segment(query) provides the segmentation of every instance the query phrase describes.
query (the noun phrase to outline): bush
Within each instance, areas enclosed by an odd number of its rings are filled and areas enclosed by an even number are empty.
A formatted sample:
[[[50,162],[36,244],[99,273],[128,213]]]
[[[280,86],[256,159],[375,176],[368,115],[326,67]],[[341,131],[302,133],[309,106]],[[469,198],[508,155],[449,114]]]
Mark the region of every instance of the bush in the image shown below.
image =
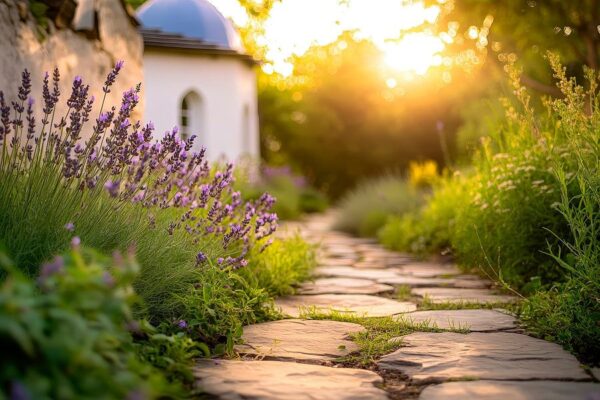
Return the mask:
[[[288,166],[278,167],[262,166],[259,180],[251,177],[248,171],[257,168],[248,164],[245,171],[239,170],[241,176],[236,185],[247,199],[258,199],[262,192],[267,192],[274,196],[276,200],[273,209],[280,219],[287,220],[299,218],[303,213],[311,213],[324,211],[328,206],[328,201],[325,195],[309,185],[302,176],[294,174]]]
[[[340,201],[338,214],[335,221],[335,228],[344,231],[362,236],[375,236],[377,232],[385,223],[388,217],[402,215],[414,211],[422,204],[423,198],[422,191],[412,186],[403,178],[391,175],[364,182],[351,191]]]
[[[134,320],[131,307],[136,300],[131,287],[138,266],[131,260],[118,258],[110,264],[107,259],[89,251],[83,252],[76,248],[64,256],[44,265],[37,282],[25,276],[2,254],[3,267],[8,273],[0,289],[0,348],[3,363],[0,367],[0,392],[16,398],[55,399],[122,399],[129,396],[142,395],[151,398],[162,396],[176,396],[183,393],[181,387],[171,385],[155,370],[139,358],[128,327],[133,328],[139,324]]]
[[[312,270],[316,264],[316,255],[315,246],[307,243],[299,236],[293,236],[293,237],[276,241],[263,252],[255,254],[250,258],[250,263],[246,269],[240,270],[240,274],[245,277],[248,281],[252,282],[254,286],[264,288],[272,296],[280,296],[289,295],[294,293],[294,286],[310,278]]]
[[[134,286],[145,302],[153,322],[160,323],[163,319],[176,318],[184,309],[180,296],[192,285],[203,280],[203,268],[235,269],[247,264],[246,256],[255,245],[261,247],[276,227],[277,216],[269,212],[274,200],[265,194],[250,202],[242,201],[240,193],[233,190],[233,166],[229,164],[221,170],[210,169],[203,152],[191,152],[194,137],[182,142],[176,128],[157,142],[152,142],[153,124],[142,125],[129,119],[138,101],[139,86],[124,93],[120,109],[100,110],[87,140],[81,140],[82,133],[91,117],[94,101],[81,78],[75,78],[67,103],[70,108],[67,116],[54,116],[54,108],[59,99],[59,73],[56,69],[51,79],[47,74],[43,83],[43,109],[40,129],[36,129],[29,72],[24,71],[18,97],[11,108],[0,91],[0,135],[2,156],[0,160],[0,237],[17,266],[31,275],[35,275],[38,266],[53,255],[65,250],[75,235],[87,245],[109,253],[116,249],[124,250],[135,245],[142,272]],[[107,78],[103,91],[106,97],[122,66],[119,62]]]
[[[379,241],[385,246],[395,251],[406,251],[421,255],[444,252],[450,248],[450,242],[455,223],[457,210],[468,203],[461,185],[465,179],[457,172],[452,178],[448,177],[437,180],[433,187],[433,193],[427,195],[425,206],[412,212],[399,216],[393,216],[388,219],[385,224],[378,232]]]
[[[460,262],[469,267],[477,266],[532,297],[523,304],[522,317],[532,332],[560,343],[591,363],[599,363],[600,305],[600,246],[598,234],[600,223],[600,182],[598,178],[600,166],[600,103],[597,96],[599,77],[597,72],[586,71],[588,85],[586,89],[567,77],[556,56],[548,56],[564,98],[545,101],[545,112],[536,112],[527,93],[518,83],[519,71],[513,68],[511,75],[519,105],[508,107],[506,121],[499,134],[485,143],[480,153],[474,160],[474,171],[464,177],[454,178],[436,190],[430,202],[418,214],[391,221],[381,232],[381,238],[389,246],[396,248],[427,249],[450,243]],[[445,227],[437,232],[435,227]]]

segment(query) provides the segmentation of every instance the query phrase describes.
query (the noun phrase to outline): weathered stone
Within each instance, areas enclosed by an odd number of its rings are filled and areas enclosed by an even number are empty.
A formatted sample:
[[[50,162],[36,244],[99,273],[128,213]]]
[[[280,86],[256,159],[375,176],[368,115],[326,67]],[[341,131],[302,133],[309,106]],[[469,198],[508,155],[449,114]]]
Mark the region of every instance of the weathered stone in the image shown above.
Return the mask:
[[[485,332],[512,329],[517,327],[516,320],[514,317],[499,311],[489,310],[476,309],[472,310],[440,310],[420,311],[399,315],[398,319],[416,323],[421,323],[426,322],[431,327],[436,327],[442,329],[463,329],[475,332]]]
[[[36,97],[40,96],[43,76],[46,71],[52,72],[55,66],[59,68],[61,76],[61,85],[65,91],[76,76],[81,76],[86,84],[90,84],[90,95],[95,95],[97,99],[102,97],[101,89],[108,73],[112,68],[116,60],[126,60],[125,73],[121,73],[105,102],[105,110],[120,103],[122,93],[143,80],[142,63],[143,42],[135,23],[127,13],[124,3],[119,0],[99,0],[95,2],[98,13],[98,23],[102,34],[99,40],[91,40],[67,27],[63,29],[50,29],[50,33],[43,39],[39,37],[39,32],[34,18],[20,19],[18,1],[0,1],[0,81],[0,85],[8,102],[15,99],[22,70],[27,67],[32,76],[32,92]],[[64,99],[56,105],[56,117],[66,115],[68,108]],[[143,111],[143,96],[140,96],[140,103],[136,108],[134,120],[140,119]],[[84,138],[91,134],[91,124],[81,132]],[[91,115],[96,115],[100,106],[96,103]],[[69,92],[62,96],[68,96]]]
[[[400,340],[404,347],[380,359],[377,363],[380,369],[400,371],[406,374],[415,381],[433,381],[479,379],[507,380],[547,379],[582,380],[589,379],[575,358],[556,344],[524,335],[504,332],[459,334],[450,332],[440,333],[426,333],[420,332],[391,340]]]
[[[600,367],[593,367],[595,368],[591,368],[591,372],[595,379],[600,381]]]
[[[376,294],[394,291],[392,286],[375,282],[370,280],[363,279],[347,278],[324,278],[318,279],[313,282],[309,282],[302,284],[299,290],[299,294]]]
[[[433,304],[448,303],[501,303],[505,303],[514,302],[518,300],[515,296],[495,294],[489,290],[481,289],[444,288],[426,287],[428,288],[416,288],[411,291],[414,294],[423,297],[427,297]]]
[[[356,262],[356,258],[320,258],[318,262],[319,266],[343,266],[350,267]]]
[[[398,276],[393,270],[381,269],[361,269],[349,267],[340,266],[336,267],[319,267],[315,269],[314,274],[317,276],[342,277],[367,279],[376,280],[393,278]]]
[[[427,278],[409,275],[396,276],[398,277],[379,279],[378,282],[394,285],[405,285],[413,287],[434,287],[438,286],[443,287],[468,288],[487,288],[491,286],[491,282],[480,279],[462,279],[460,275],[453,278],[437,278],[433,277]]]
[[[376,261],[368,261],[363,260],[353,263],[353,267],[361,269],[365,269],[376,268],[374,269],[383,268],[387,268],[386,262],[382,260]]]
[[[397,268],[399,274],[404,274],[411,275],[419,277],[435,277],[447,275],[459,275],[461,272],[456,266],[452,264],[434,263],[413,263],[401,266]]]
[[[239,354],[253,355],[270,358],[302,360],[333,360],[358,350],[358,346],[348,336],[365,330],[361,325],[350,323],[331,321],[290,319],[263,323],[244,327],[242,339],[245,343],[234,347]]]
[[[420,395],[419,400],[461,400],[468,399],[491,400],[589,400],[600,398],[600,384],[587,382],[530,381],[532,382],[514,381],[474,381],[472,382],[452,382],[429,386]]]
[[[388,398],[385,392],[374,385],[383,383],[383,379],[373,372],[359,369],[336,368],[289,362],[263,361],[201,360],[193,372],[198,379],[197,385],[206,393],[216,396],[221,399],[234,400],[248,399],[259,400],[354,400],[370,399],[381,400]]]
[[[325,313],[333,312],[350,313],[359,316],[376,317],[389,316],[401,313],[414,311],[417,308],[415,304],[408,302],[401,302],[381,297],[366,295],[323,294],[321,295],[302,295],[280,298],[275,301],[276,306],[280,307],[283,313],[294,317],[298,317],[301,311],[315,309],[320,312]]]

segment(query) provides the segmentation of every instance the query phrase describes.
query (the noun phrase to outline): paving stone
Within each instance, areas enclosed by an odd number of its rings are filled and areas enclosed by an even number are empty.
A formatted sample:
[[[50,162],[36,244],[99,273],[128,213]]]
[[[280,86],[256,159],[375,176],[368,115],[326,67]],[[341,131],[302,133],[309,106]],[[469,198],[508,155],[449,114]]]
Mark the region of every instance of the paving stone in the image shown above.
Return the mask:
[[[345,266],[350,267],[356,262],[356,258],[320,258],[318,261],[319,266]]]
[[[367,370],[343,368],[335,368],[290,362],[263,361],[201,360],[193,371],[198,380],[197,384],[203,391],[220,399],[233,400],[352,400],[372,399],[377,400],[383,400],[388,398],[386,392],[374,386],[383,384],[382,378],[375,373]]]
[[[261,356],[269,358],[303,360],[333,360],[358,350],[358,346],[351,340],[349,335],[366,330],[360,325],[351,323],[320,320],[311,320],[289,319],[263,323],[244,327],[242,339],[244,344],[235,346],[235,350],[240,354]]]
[[[394,290],[393,286],[388,285],[365,279],[347,278],[339,277],[341,278],[324,278],[318,279],[313,282],[307,282],[301,285],[299,289],[299,294],[376,294],[388,292],[392,292]]]
[[[416,305],[410,302],[401,302],[386,298],[376,296],[356,294],[355,295],[333,294],[324,294],[320,295],[299,295],[280,298],[275,301],[275,305],[281,308],[282,312],[293,317],[298,317],[302,309],[308,309],[315,308],[319,311],[325,313],[333,311],[344,313],[352,313],[358,316],[376,317],[389,316],[401,313],[415,311]]]
[[[376,280],[393,278],[398,276],[394,270],[384,269],[363,269],[340,266],[335,267],[317,267],[314,271],[314,275],[318,276],[341,277],[358,278]]]
[[[387,264],[383,260],[373,261],[369,261],[362,260],[360,261],[354,262],[352,266],[356,268],[363,269],[368,269],[373,268],[377,269],[382,268],[387,268]]]
[[[434,263],[412,263],[410,264],[404,265],[397,268],[399,274],[404,274],[416,276],[421,277],[435,277],[447,275],[458,275],[462,273],[456,266],[452,264]]]
[[[462,400],[467,399],[490,400],[592,400],[600,399],[600,384],[587,382],[527,381],[475,381],[471,382],[452,382],[429,386],[422,391],[419,400]]]
[[[589,379],[575,358],[556,344],[524,335],[504,332],[459,334],[450,332],[440,333],[426,333],[420,332],[393,339],[402,341],[403,347],[392,353],[381,358],[377,363],[380,369],[400,371],[416,381],[430,381],[486,379],[497,380],[523,380],[536,379],[584,380]]]
[[[491,282],[481,279],[463,279],[460,275],[453,278],[434,278],[436,277],[426,278],[409,275],[403,275],[395,277],[380,279],[378,280],[379,282],[393,285],[405,285],[413,287],[434,287],[438,286],[445,287],[468,288],[487,288],[491,286]]]
[[[440,310],[418,311],[401,315],[397,318],[415,323],[428,322],[429,327],[436,327],[442,329],[467,329],[473,332],[486,332],[504,330],[517,328],[516,318],[512,316],[499,311],[491,310],[470,310]]]
[[[446,303],[456,303],[469,302],[486,304],[489,303],[503,303],[514,302],[518,300],[515,296],[499,294],[494,294],[491,290],[479,289],[447,288],[433,287],[427,287],[425,288],[416,288],[410,291],[414,294],[423,297],[427,296],[430,301],[435,304]]]

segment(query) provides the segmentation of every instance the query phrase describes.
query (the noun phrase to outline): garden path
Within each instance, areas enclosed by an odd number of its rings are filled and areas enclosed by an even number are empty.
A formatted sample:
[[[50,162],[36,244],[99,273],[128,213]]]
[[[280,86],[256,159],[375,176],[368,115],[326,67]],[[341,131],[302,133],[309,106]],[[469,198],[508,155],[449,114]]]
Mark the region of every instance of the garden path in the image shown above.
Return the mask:
[[[386,250],[372,240],[357,238],[331,230],[332,213],[310,217],[302,223],[288,223],[283,230],[283,235],[298,231],[308,240],[320,244],[319,263],[314,281],[302,284],[298,295],[277,299],[276,304],[291,318],[244,327],[243,343],[235,348],[240,357],[234,360],[202,360],[195,370],[199,385],[205,392],[222,399],[424,399],[545,400],[600,399],[600,386],[573,356],[555,344],[528,336],[514,317],[499,307],[518,300],[512,296],[497,292],[491,283],[476,276],[464,274],[449,262],[417,262],[408,255]],[[350,337],[366,330],[359,323],[337,322],[344,313],[364,317],[391,317],[399,323],[410,324],[413,333],[390,340],[402,344],[398,349],[373,361],[367,370],[339,360],[360,350]],[[319,312],[319,319],[302,319],[305,314]]]

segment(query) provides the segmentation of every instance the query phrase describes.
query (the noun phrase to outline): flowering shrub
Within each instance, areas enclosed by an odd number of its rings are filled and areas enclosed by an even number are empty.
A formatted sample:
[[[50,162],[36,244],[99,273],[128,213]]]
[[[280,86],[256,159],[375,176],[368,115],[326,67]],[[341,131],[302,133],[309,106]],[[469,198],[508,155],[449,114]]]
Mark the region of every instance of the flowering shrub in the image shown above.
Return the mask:
[[[181,308],[176,296],[187,291],[189,286],[201,282],[204,271],[209,268],[236,269],[247,265],[246,256],[253,247],[264,248],[277,225],[277,215],[269,212],[275,200],[268,194],[262,194],[252,201],[244,201],[240,193],[233,189],[233,165],[229,164],[219,170],[210,167],[202,150],[193,152],[193,137],[183,142],[175,128],[158,141],[153,141],[153,124],[142,125],[130,118],[138,102],[139,86],[124,93],[120,108],[104,109],[104,103],[123,65],[119,62],[108,76],[102,90],[102,98],[95,121],[91,123],[95,100],[81,78],[74,79],[67,101],[69,110],[65,116],[57,116],[54,109],[61,95],[58,69],[43,78],[43,97],[40,124],[36,119],[31,91],[31,77],[27,71],[23,72],[17,99],[9,104],[0,91],[0,238],[19,267],[33,275],[41,263],[69,246],[72,236],[80,237],[82,243],[102,251],[124,250],[134,245],[143,272],[135,284],[153,318],[176,317]]]
[[[2,266],[8,273],[0,288],[0,350],[2,354],[0,369],[0,397],[18,399],[88,399],[101,397],[109,399],[138,398],[154,398],[182,393],[181,388],[171,385],[154,369],[139,359],[131,332],[140,332],[140,323],[134,319],[131,307],[136,300],[130,286],[139,268],[131,257],[116,256],[112,261],[95,253],[76,248],[44,265],[37,280],[26,277],[8,261],[6,255],[2,254]]]
[[[567,76],[556,55],[548,57],[563,98],[544,101],[543,113],[535,110],[528,94],[519,82],[519,70],[512,69],[511,78],[518,103],[507,107],[505,121],[499,134],[484,144],[474,161],[474,169],[467,174],[449,179],[436,188],[431,200],[417,213],[390,221],[382,230],[381,238],[389,246],[399,249],[438,250],[450,244],[461,263],[467,267],[479,267],[496,279],[507,283],[530,297],[523,303],[521,315],[531,332],[545,338],[559,342],[587,362],[599,363],[600,319],[600,244],[598,236],[600,205],[598,174],[600,167],[600,102],[597,97],[600,78],[598,71],[586,70],[586,87]]]

